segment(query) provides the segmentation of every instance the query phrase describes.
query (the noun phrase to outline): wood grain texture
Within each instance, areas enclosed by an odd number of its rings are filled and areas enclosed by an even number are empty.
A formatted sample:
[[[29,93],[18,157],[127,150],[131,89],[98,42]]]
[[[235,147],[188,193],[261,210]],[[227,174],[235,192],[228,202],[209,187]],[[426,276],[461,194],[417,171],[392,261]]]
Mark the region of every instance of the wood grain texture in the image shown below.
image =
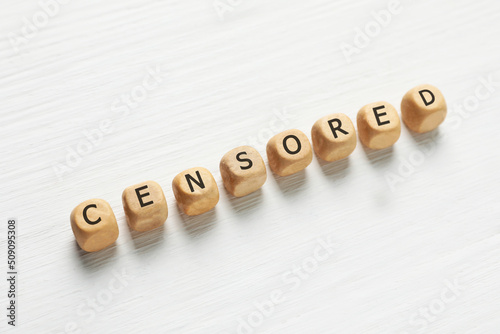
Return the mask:
[[[498,333],[500,329],[500,242],[499,169],[500,77],[499,58],[500,4],[493,0],[402,1],[401,11],[347,62],[341,50],[342,43],[352,44],[358,31],[374,20],[373,13],[388,8],[388,1],[254,0],[235,2],[220,17],[212,1],[109,0],[69,1],[15,51],[8,36],[22,36],[23,26],[42,10],[37,1],[4,0],[0,14],[1,186],[1,269],[5,271],[6,218],[19,218],[19,327],[11,330],[2,314],[0,332],[48,333],[306,333]],[[224,190],[217,166],[224,153],[240,145],[252,145],[265,157],[266,140],[280,131],[296,128],[308,134],[316,119],[341,111],[354,120],[359,107],[383,99],[398,107],[405,92],[422,82],[437,86],[447,99],[449,114],[437,132],[416,136],[403,126],[400,140],[390,149],[374,152],[359,145],[348,160],[324,164],[315,157],[305,171],[289,177],[277,177],[271,173],[262,189],[243,198],[233,198]],[[69,223],[70,212],[79,202],[98,197],[111,203],[121,232],[115,247],[93,254],[86,254],[77,247]],[[151,179],[163,186],[170,212],[165,227],[142,234],[128,230],[120,197],[125,187]],[[215,211],[190,218],[178,211],[170,185],[175,174],[195,165],[208,168],[214,175],[222,195]],[[0,282],[0,306],[6,306],[6,281]],[[138,101],[123,102],[134,94]],[[76,151],[86,152],[79,160]]]

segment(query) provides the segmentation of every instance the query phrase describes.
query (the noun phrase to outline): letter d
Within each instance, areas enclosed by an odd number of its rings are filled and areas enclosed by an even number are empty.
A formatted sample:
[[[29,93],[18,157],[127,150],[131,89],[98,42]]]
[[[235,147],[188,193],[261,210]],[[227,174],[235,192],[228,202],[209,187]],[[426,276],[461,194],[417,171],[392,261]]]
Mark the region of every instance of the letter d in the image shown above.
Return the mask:
[[[356,35],[355,35],[354,39],[354,43],[357,47],[361,49],[366,47],[368,46],[370,41],[368,37],[361,29],[357,28],[355,28]]]
[[[398,169],[398,172],[400,176],[407,177],[411,176],[415,171],[415,168],[405,159],[400,159],[401,163]]]
[[[251,334],[254,332],[252,328],[250,327],[248,323],[239,317],[238,320],[239,325],[238,325],[237,329],[237,333],[240,334]]]
[[[69,148],[67,149],[68,153],[66,156],[66,162],[69,167],[74,168],[78,166],[82,160],[82,159],[78,153],[73,149],[71,148]]]
[[[34,37],[38,31],[38,28],[33,25],[25,16],[22,20],[25,24],[26,25],[22,27],[21,30],[23,37],[27,38],[28,39]],[[30,33],[28,30],[29,28],[31,31]]]

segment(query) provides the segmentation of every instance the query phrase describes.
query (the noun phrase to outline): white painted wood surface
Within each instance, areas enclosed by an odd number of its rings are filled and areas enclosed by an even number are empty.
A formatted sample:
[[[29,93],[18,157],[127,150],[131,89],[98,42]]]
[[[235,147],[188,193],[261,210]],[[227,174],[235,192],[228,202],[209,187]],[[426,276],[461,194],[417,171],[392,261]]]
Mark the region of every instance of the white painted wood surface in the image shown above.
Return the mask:
[[[6,218],[19,218],[19,322],[15,330],[7,326],[3,310],[0,333],[500,333],[500,159],[499,155],[500,91],[500,2],[492,0],[402,1],[400,10],[348,64],[340,48],[343,42],[352,44],[357,31],[374,21],[372,12],[388,8],[389,1],[220,0],[221,16],[210,1],[159,1],[149,0],[65,1],[45,17],[38,1],[3,0],[0,12],[0,88],[2,136],[1,144],[1,269],[6,272]],[[405,127],[394,149],[371,153],[359,146],[347,161],[325,164],[315,158],[305,173],[281,179],[270,175],[261,192],[237,200],[223,190],[217,168],[223,153],[241,144],[251,144],[264,154],[267,137],[283,129],[299,128],[308,134],[315,120],[331,112],[343,112],[353,118],[363,104],[384,99],[398,107],[404,92],[420,83],[431,83],[441,88],[449,104],[449,116],[438,132],[414,137]],[[77,248],[69,223],[69,212],[81,201],[94,197],[106,199],[113,207],[121,232],[115,247],[88,255]],[[166,228],[142,234],[129,232],[121,204],[121,193],[126,186],[148,179],[161,183],[170,206]],[[214,173],[221,189],[221,199],[214,212],[190,219],[178,212],[171,189],[171,181],[180,170],[202,165]],[[143,100],[126,115],[120,96],[140,93],[144,79],[150,89]],[[84,148],[85,132],[93,132],[106,119],[113,130],[95,144]],[[91,150],[62,174],[56,170],[66,163],[68,150]],[[3,278],[0,284],[0,309],[5,310],[7,285]],[[395,175],[402,177],[393,188],[386,178]],[[33,34],[23,17],[32,25],[34,16],[39,27]],[[158,86],[148,72],[159,70]],[[331,250],[318,252],[324,243],[331,243]],[[489,79],[497,82],[488,89],[482,83]]]

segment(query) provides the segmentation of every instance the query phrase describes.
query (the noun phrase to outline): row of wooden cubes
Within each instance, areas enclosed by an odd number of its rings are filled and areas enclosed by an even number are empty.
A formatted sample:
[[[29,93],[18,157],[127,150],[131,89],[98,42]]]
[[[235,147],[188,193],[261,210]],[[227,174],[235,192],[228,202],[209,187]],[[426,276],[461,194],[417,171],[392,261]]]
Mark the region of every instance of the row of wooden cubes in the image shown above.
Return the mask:
[[[268,141],[266,151],[271,170],[279,176],[287,176],[303,170],[311,163],[314,150],[318,157],[326,161],[334,161],[346,158],[352,153],[357,144],[356,130],[351,120],[345,114],[337,113],[320,118],[313,126],[311,132],[312,146],[304,132],[295,129],[285,131],[274,136]],[[116,219],[110,206],[106,201],[99,199],[92,199],[79,204],[71,213],[71,226],[77,241],[81,248],[90,252],[100,250],[114,243],[119,234]],[[261,188],[267,178],[266,166],[259,152],[250,146],[240,146],[226,153],[220,161],[220,171],[225,188],[228,192],[237,197],[245,196]],[[152,180],[125,188],[122,199],[125,215],[130,228],[137,231],[147,231],[163,225],[168,215],[168,207],[161,186]],[[206,168],[199,167],[186,170],[173,178],[172,187],[179,208],[187,215],[198,215],[213,209],[219,200],[219,190],[212,174]],[[403,98],[401,105],[401,116],[408,128],[419,133],[431,131],[440,125],[446,117],[447,109],[443,95],[436,87],[429,85],[421,85],[410,90]],[[358,136],[364,145],[372,149],[383,149],[391,146],[400,138],[401,124],[396,108],[386,102],[370,103],[359,110],[357,117]]]

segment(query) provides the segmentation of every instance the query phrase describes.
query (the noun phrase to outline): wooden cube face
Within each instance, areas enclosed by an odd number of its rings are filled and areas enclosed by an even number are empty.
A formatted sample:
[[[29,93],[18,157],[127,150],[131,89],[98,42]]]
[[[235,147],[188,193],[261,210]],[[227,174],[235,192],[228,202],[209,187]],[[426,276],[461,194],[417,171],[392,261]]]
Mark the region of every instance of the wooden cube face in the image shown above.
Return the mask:
[[[168,206],[163,192],[159,184],[153,181],[149,181],[128,187],[122,192],[122,201],[127,222],[130,228],[136,231],[148,231],[154,229],[163,225],[168,215]]]
[[[250,146],[240,146],[226,153],[220,161],[220,170],[225,189],[234,196],[241,197],[249,194],[261,188],[267,178],[266,166],[259,152]]]
[[[378,102],[369,104],[360,109],[357,115],[357,125],[359,137],[362,143],[367,147],[373,149],[382,149],[392,146],[399,139],[401,130],[401,125],[399,117],[395,108],[390,104],[386,102]]]
[[[324,117],[315,122],[311,131],[312,141],[314,150],[319,157],[326,161],[335,161],[346,158],[348,156],[353,152],[357,144],[356,132],[353,123],[347,115],[340,113],[336,113]]]
[[[274,173],[280,176],[287,176],[298,172],[306,168],[312,162],[312,150],[311,145],[306,135],[302,131],[295,129],[282,132],[276,135],[269,140],[266,148],[269,164]]]
[[[105,201],[101,199],[91,199],[80,204],[73,209],[70,216],[71,226],[77,242],[82,249],[89,252],[94,252],[105,248],[114,243],[118,237],[119,232],[116,219],[110,205]]]
[[[443,94],[435,87],[431,85],[425,84],[416,87],[407,92],[404,96],[401,103],[401,110],[402,118],[407,127],[413,131],[419,133],[423,133],[431,131],[437,128],[445,119],[447,112],[447,106]]]
[[[187,215],[198,215],[206,212],[215,207],[219,200],[219,193],[217,185],[212,175],[207,169],[200,167],[196,167],[184,171],[176,176],[173,181],[172,184],[173,191],[179,208]]]

